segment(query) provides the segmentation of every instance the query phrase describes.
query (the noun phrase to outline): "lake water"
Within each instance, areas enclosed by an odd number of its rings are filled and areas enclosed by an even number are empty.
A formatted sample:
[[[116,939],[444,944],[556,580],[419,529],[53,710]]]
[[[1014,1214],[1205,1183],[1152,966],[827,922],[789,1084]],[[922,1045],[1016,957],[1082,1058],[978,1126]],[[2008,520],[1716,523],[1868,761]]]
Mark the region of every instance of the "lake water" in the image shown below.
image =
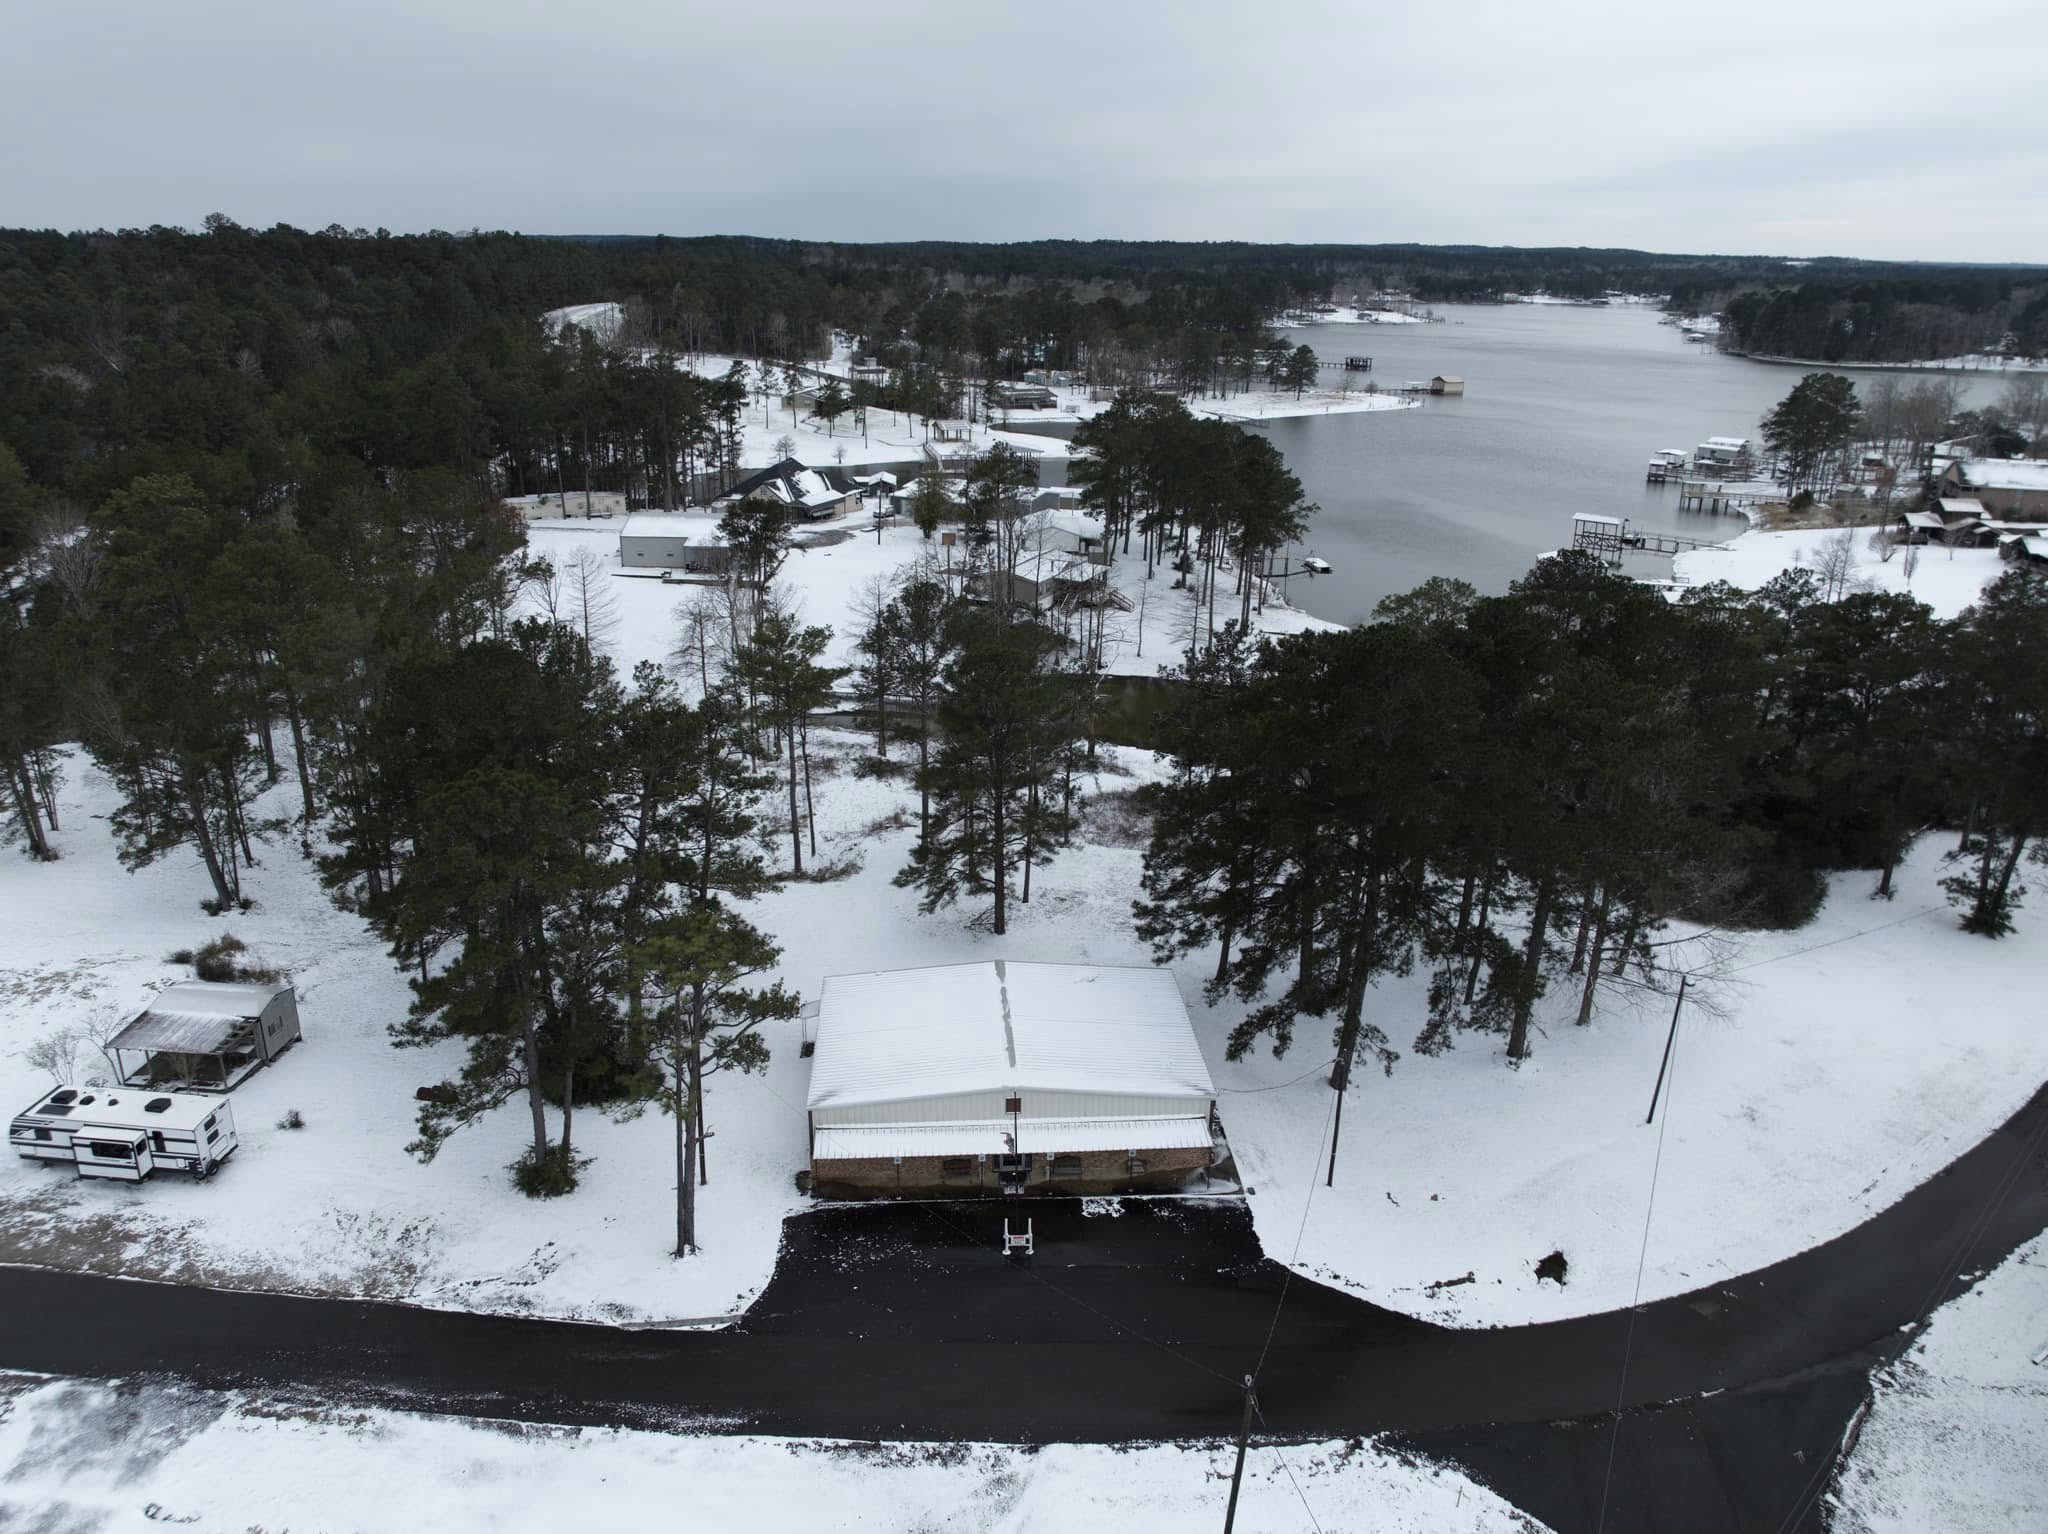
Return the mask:
[[[1288,581],[1288,599],[1320,617],[1360,622],[1379,599],[1439,574],[1460,577],[1486,592],[1501,592],[1543,552],[1570,544],[1572,514],[1586,511],[1627,518],[1635,529],[1722,540],[1743,530],[1740,517],[1678,515],[1676,485],[1645,485],[1643,468],[1654,449],[1691,447],[1713,434],[1757,437],[1759,419],[1805,375],[1797,368],[1749,362],[1685,340],[1646,306],[1445,306],[1445,322],[1425,325],[1322,325],[1285,333],[1291,345],[1305,340],[1329,364],[1359,352],[1374,357],[1373,379],[1385,390],[1441,373],[1465,377],[1463,397],[1428,397],[1417,410],[1274,420],[1267,432],[1320,509],[1305,546],[1335,566],[1332,575]],[[1644,577],[1668,575],[1670,562],[1632,554],[1625,568]],[[1992,397],[1996,382],[1961,380],[1967,403]]]

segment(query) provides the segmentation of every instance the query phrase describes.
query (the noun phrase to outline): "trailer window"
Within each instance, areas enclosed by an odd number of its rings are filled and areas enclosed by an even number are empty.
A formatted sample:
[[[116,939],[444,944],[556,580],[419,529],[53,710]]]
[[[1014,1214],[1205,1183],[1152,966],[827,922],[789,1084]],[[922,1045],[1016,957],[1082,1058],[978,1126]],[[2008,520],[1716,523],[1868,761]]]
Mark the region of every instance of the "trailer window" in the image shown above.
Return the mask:
[[[39,1127],[34,1130],[34,1138],[39,1141],[48,1142],[51,1138],[51,1133],[49,1129]]]
[[[132,1151],[125,1145],[115,1142],[93,1141],[89,1143],[89,1151],[94,1158],[105,1160],[133,1160]]]
[[[150,1138],[154,1151],[159,1154],[167,1153],[167,1144],[165,1136],[160,1130],[151,1133]]]

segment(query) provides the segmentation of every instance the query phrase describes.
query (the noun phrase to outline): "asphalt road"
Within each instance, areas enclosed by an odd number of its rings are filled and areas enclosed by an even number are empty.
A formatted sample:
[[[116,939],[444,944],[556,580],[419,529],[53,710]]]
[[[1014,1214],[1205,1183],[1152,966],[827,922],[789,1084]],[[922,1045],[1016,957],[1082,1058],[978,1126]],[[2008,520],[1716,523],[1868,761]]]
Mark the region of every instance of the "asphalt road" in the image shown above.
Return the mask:
[[[825,1207],[789,1221],[775,1278],[736,1329],[708,1334],[653,1332],[102,1279],[35,1269],[0,1269],[0,1367],[105,1378],[150,1373],[348,1401],[572,1423],[615,1423],[860,1438],[1107,1441],[1227,1435],[1236,1429],[1242,1376],[1257,1370],[1265,1428],[1276,1436],[1309,1439],[1390,1432],[1456,1462],[1559,1531],[1598,1529],[1609,1455],[1615,1465],[1606,1529],[1776,1530],[1830,1462],[1874,1362],[1901,1340],[1899,1329],[1954,1292],[1954,1271],[1989,1267],[2048,1223],[2048,1088],[2000,1131],[1892,1209],[1836,1241],[1763,1271],[1637,1312],[1626,1392],[1617,1389],[1628,1318],[1622,1312],[1509,1330],[1457,1331],[1421,1323],[1285,1272],[1260,1254],[1245,1207],[1233,1202],[1125,1201],[1121,1216],[1087,1215],[1076,1201]],[[1028,1268],[1004,1262],[996,1239],[1004,1214],[1036,1221],[1038,1257]]]

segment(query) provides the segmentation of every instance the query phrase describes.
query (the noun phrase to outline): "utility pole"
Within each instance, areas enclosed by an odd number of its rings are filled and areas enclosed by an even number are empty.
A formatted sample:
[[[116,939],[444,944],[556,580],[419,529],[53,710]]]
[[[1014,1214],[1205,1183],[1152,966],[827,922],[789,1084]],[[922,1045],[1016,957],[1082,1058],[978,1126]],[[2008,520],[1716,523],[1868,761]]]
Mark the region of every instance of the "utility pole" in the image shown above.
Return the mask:
[[[1675,1039],[1675,1033],[1686,990],[1688,976],[1682,974],[1664,1050],[1649,1109],[1645,1122],[1646,1126],[1653,1122],[1658,1099],[1666,1074]]]
[[[1243,1380],[1244,1404],[1236,1450],[1236,1458],[1227,1508],[1224,1534],[1233,1534],[1234,1522],[1250,1429],[1255,1408],[1254,1382],[1252,1375],[1244,1375]]]
[[[1330,1151],[1326,1180],[1326,1188],[1333,1188],[1339,1136],[1341,1132],[1341,1117],[1348,1080],[1350,1060],[1341,1058],[1337,1065],[1335,1087],[1337,1095],[1333,1116]]]

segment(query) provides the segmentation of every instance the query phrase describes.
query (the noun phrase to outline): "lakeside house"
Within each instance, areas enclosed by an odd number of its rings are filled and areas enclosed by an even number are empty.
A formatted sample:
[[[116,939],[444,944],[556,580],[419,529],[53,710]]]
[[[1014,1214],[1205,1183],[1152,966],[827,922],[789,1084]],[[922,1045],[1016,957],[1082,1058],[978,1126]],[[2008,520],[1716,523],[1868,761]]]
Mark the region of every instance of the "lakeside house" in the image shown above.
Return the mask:
[[[1749,439],[1740,437],[1714,436],[1695,446],[1692,459],[1692,471],[1703,476],[1722,478],[1747,478],[1753,470],[1754,458]]]
[[[1042,384],[1019,382],[998,381],[988,384],[987,403],[991,409],[1055,409],[1058,405],[1058,398],[1052,389]]]
[[[815,1016],[815,1053],[806,1104],[813,1190],[827,1197],[876,1197],[1173,1190],[1205,1174],[1220,1151],[1213,1125],[1215,1090],[1177,985],[1168,971],[1137,967],[1046,964],[998,960],[827,976]]]
[[[1941,472],[1938,492],[1945,497],[1972,497],[1993,517],[2048,518],[2048,460],[1964,458],[1950,461]]]
[[[782,506],[793,520],[820,521],[855,511],[868,488],[843,470],[810,468],[793,458],[785,458],[736,482],[715,504],[723,505],[745,500],[763,500]]]

